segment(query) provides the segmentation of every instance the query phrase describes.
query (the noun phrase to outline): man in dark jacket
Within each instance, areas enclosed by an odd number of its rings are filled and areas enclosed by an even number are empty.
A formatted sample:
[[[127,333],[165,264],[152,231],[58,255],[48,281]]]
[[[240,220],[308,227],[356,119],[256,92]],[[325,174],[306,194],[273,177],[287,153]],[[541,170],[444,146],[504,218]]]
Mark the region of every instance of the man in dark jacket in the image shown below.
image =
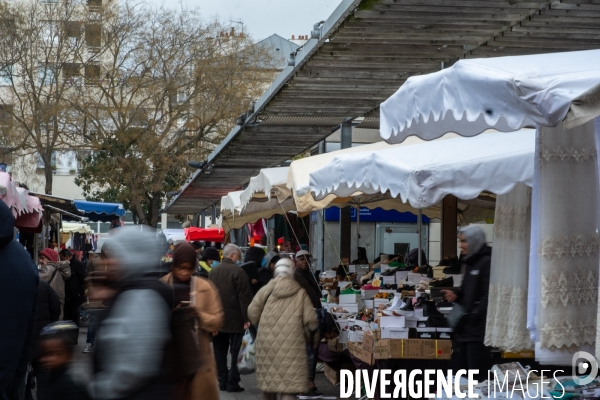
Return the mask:
[[[260,288],[259,277],[259,268],[261,268],[263,260],[265,256],[265,252],[262,248],[253,246],[247,250],[244,259],[244,263],[240,266],[248,276],[250,281],[251,289],[253,296],[257,293]]]
[[[478,369],[480,380],[483,380],[489,367],[489,350],[484,344],[489,287],[491,256],[491,248],[486,243],[484,231],[479,227],[472,225],[460,229],[459,234],[460,246],[465,272],[460,290],[456,293],[450,290],[444,290],[445,299],[450,302],[457,302],[466,312],[455,332],[455,346],[453,354],[456,369]]]
[[[62,249],[59,254],[61,261],[68,261],[70,265],[71,275],[65,282],[65,294],[64,319],[73,321],[79,327],[79,308],[83,302],[83,299],[85,291],[86,266],[75,257],[69,249]]]
[[[273,279],[273,275],[276,263],[281,259],[280,255],[276,251],[272,251],[267,253],[262,262],[263,266],[259,269],[258,273],[259,277],[258,279],[260,287],[266,286],[271,279]]]
[[[219,291],[225,315],[223,327],[213,339],[213,344],[218,373],[220,391],[239,392],[245,390],[239,384],[241,379],[237,367],[237,359],[244,332],[250,325],[247,311],[252,299],[252,294],[248,277],[240,267],[242,257],[240,248],[233,244],[227,244],[223,251],[223,261],[210,272],[209,278],[215,285]],[[227,361],[227,354],[229,350],[231,354],[231,366],[228,370]]]
[[[305,250],[302,250],[296,253],[296,269],[294,275],[294,277],[299,284],[304,288],[310,299],[315,309],[319,309],[322,308],[321,299],[323,297],[316,278],[310,268],[310,260],[311,256],[309,252]]]
[[[36,296],[39,279],[37,269],[30,256],[20,243],[14,240],[14,219],[12,213],[6,204],[0,200],[0,332],[0,400],[9,400],[24,380],[29,359],[34,326]]]

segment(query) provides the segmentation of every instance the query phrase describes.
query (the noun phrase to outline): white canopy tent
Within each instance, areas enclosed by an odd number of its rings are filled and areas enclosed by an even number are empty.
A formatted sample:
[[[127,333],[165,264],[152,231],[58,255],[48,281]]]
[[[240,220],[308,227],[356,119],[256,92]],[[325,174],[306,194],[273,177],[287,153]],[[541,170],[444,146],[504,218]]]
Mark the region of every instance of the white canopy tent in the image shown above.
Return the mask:
[[[60,231],[63,233],[80,233],[84,234],[89,233],[94,233],[94,232],[88,225],[83,223],[69,222],[63,221],[62,223],[62,227]]]
[[[592,119],[600,113],[600,50],[592,50],[566,53],[460,60],[451,67],[438,72],[409,78],[394,95],[381,104],[381,122],[380,129],[382,138],[390,143],[400,143],[413,134],[427,140],[438,138],[448,132],[455,132],[463,136],[474,136],[489,128],[505,131],[514,131],[526,126],[555,126],[564,121],[565,128],[572,128]]]
[[[232,229],[238,229],[249,223],[253,223],[261,219],[267,219],[277,214],[282,214],[295,209],[292,197],[285,199],[280,203],[277,197],[267,198],[268,197],[259,198],[255,198],[244,206],[242,205],[241,196],[245,191],[236,191],[230,192],[227,196],[223,196],[221,202],[222,227],[228,232]]]
[[[251,178],[247,188],[241,192],[240,197],[241,206],[244,207],[251,201],[262,201],[271,200],[271,197],[275,197],[279,203],[283,203],[287,199],[291,197],[291,192],[287,187],[287,179],[289,167],[277,167],[275,168],[269,168],[261,169],[258,175]]]
[[[526,126],[537,126],[535,162],[531,208],[531,219],[528,290],[523,296],[527,300],[508,312],[515,318],[525,321],[535,345],[536,358],[540,363],[569,364],[575,351],[585,351],[600,354],[600,332],[597,328],[599,251],[598,231],[600,227],[598,155],[600,144],[600,50],[458,61],[454,66],[436,73],[411,78],[391,97],[381,105],[381,136],[390,143],[400,143],[413,134],[430,141],[451,131],[463,136],[473,136],[491,127],[503,131],[511,131]],[[516,233],[517,221],[522,227],[527,214],[524,209],[510,211],[508,231]],[[556,293],[574,293],[565,297],[556,302]],[[502,265],[500,269],[524,268],[516,265]],[[507,300],[490,298],[490,302]],[[526,315],[521,314],[526,306]]]
[[[533,182],[535,141],[535,129],[524,129],[513,133],[491,133],[472,138],[454,138],[448,140],[417,144],[410,146],[394,145],[384,148],[352,154],[337,155],[325,166],[310,173],[310,190],[318,201],[349,197],[358,192],[368,195],[373,194],[389,193],[391,197],[400,199],[415,209],[434,206],[440,202],[446,194],[451,194],[463,200],[469,200],[478,197],[482,192],[487,191],[497,194],[506,194],[519,182],[532,186]]]

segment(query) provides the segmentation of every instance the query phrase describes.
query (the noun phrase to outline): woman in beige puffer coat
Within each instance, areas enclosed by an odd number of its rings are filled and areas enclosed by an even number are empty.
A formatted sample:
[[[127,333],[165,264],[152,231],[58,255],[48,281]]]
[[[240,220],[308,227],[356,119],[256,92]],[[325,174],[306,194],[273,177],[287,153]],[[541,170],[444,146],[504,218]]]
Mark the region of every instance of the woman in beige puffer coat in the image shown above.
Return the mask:
[[[280,259],[275,268],[274,278],[258,292],[248,309],[248,315],[251,322],[258,327],[258,333],[256,341],[256,374],[258,386],[263,392],[264,400],[276,400],[277,393],[281,393],[281,400],[295,399],[297,393],[306,392],[309,384],[308,369],[308,361],[306,351],[307,342],[315,348],[319,340],[317,316],[310,299],[304,290],[293,277],[294,268],[293,261],[289,259]]]

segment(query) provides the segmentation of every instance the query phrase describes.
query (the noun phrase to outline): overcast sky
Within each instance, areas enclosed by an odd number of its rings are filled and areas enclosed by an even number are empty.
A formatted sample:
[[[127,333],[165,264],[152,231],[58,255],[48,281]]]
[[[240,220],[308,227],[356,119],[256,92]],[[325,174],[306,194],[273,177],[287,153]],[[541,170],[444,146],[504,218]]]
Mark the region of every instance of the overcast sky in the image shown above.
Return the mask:
[[[326,20],[342,0],[180,0],[184,5],[200,8],[201,12],[209,17],[218,16],[225,21],[235,20],[244,22],[244,30],[257,40],[261,40],[275,33],[289,40],[292,35],[309,35],[313,25],[322,20]],[[171,5],[180,1],[148,0],[154,5]]]

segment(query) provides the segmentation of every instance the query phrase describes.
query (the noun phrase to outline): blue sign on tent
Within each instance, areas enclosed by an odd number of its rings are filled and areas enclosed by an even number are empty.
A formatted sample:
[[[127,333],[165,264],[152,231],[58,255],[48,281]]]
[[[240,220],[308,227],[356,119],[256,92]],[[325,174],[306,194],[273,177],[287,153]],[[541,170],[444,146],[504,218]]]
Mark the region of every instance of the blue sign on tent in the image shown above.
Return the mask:
[[[401,212],[394,210],[385,210],[381,208],[371,209],[365,208],[361,208],[360,213],[360,222],[382,222],[405,223],[417,223],[417,215],[407,212]],[[340,209],[336,207],[332,207],[324,210],[324,221],[339,221],[340,213]],[[351,208],[351,221],[356,222],[356,208]],[[424,215],[422,217],[422,223],[427,224],[431,221],[429,218]]]

